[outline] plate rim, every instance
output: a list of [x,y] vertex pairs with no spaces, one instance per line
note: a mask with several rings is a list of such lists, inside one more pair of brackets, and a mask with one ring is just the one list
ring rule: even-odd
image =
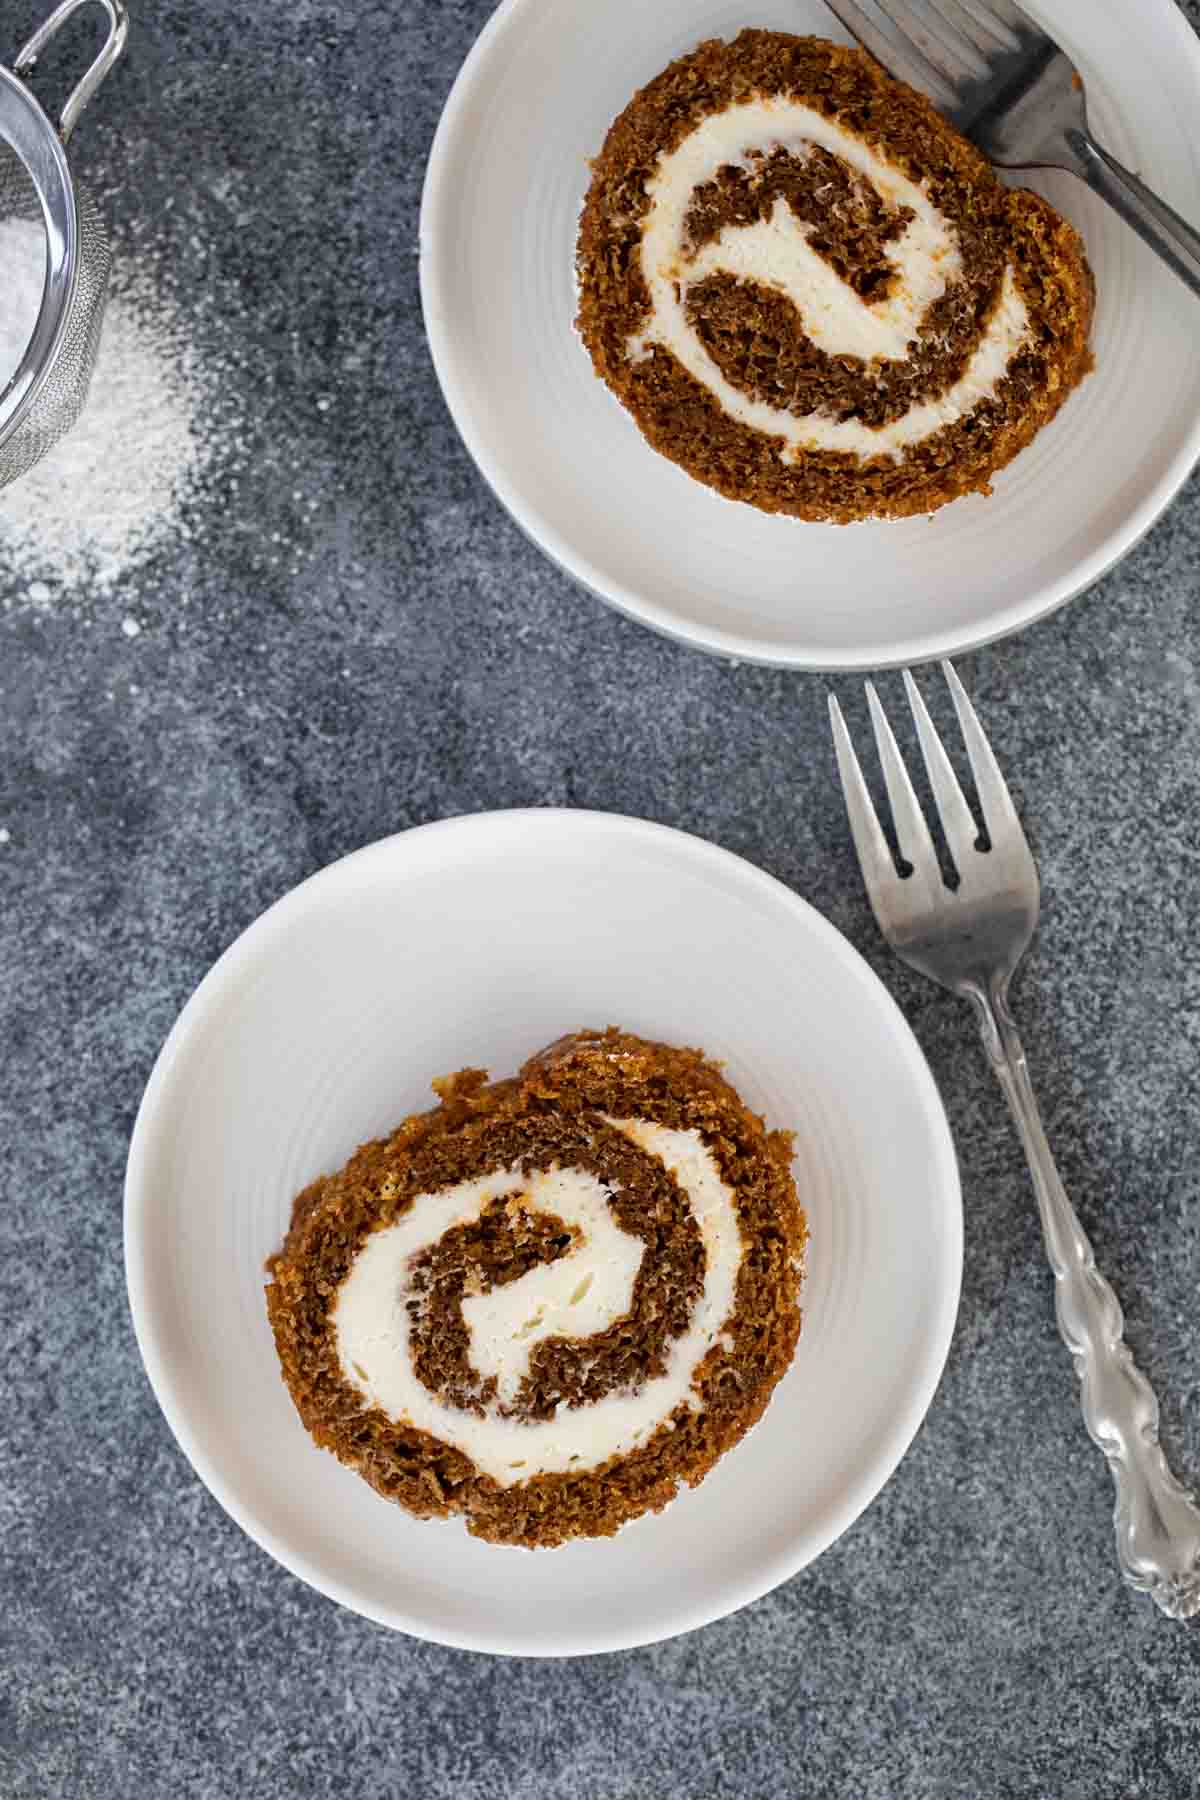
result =
[[[183,1005],[157,1054],[135,1118],[127,1159],[123,1203],[123,1245],[127,1298],[143,1368],[161,1412],[192,1471],[231,1519],[271,1558],[322,1595],[379,1625],[448,1647],[504,1656],[559,1657],[600,1654],[640,1647],[690,1632],[751,1604],[806,1567],[842,1536],[889,1482],[922,1426],[945,1370],[960,1306],[963,1262],[963,1216],[960,1172],[947,1112],[920,1042],[883,980],[844,934],[807,899],[745,857],[692,833],[629,815],[590,809],[524,807],[455,815],[397,832],[352,851],[308,875],[256,915],[211,965]],[[681,1607],[649,1628],[611,1632],[587,1644],[557,1639],[553,1629],[541,1631],[535,1645],[499,1632],[442,1630],[390,1606],[372,1605],[369,1596],[334,1576],[263,1523],[205,1452],[159,1353],[156,1306],[146,1265],[154,1202],[149,1167],[158,1108],[191,1037],[244,966],[254,959],[290,913],[304,905],[316,887],[344,877],[348,867],[388,862],[416,839],[520,828],[531,823],[554,830],[615,832],[667,844],[674,853],[736,873],[740,881],[785,904],[864,985],[891,1023],[921,1100],[930,1141],[931,1190],[941,1195],[948,1272],[921,1361],[906,1402],[893,1417],[887,1438],[873,1445],[869,1468],[830,1509],[823,1529],[758,1566],[754,1581],[730,1595]]]
[[[442,322],[433,273],[435,220],[452,185],[450,158],[453,140],[494,47],[518,17],[546,0],[502,0],[468,49],[443,106],[428,155],[419,208],[419,284],[426,339],[441,395],[460,439],[479,474],[512,521],[543,555],[596,599],[668,640],[733,662],[830,674],[912,666],[969,653],[1014,635],[1048,617],[1095,586],[1133,550],[1161,518],[1200,459],[1200,407],[1178,451],[1151,490],[1116,530],[1067,576],[1006,609],[982,632],[927,633],[865,649],[848,658],[812,648],[797,650],[718,627],[681,623],[676,615],[621,584],[608,581],[588,558],[576,554],[550,522],[525,510],[500,464],[475,440],[469,428],[465,378],[454,372],[453,338]],[[1200,96],[1200,41],[1173,0],[1160,0],[1156,14],[1164,29],[1174,34],[1179,57],[1191,65],[1193,81]]]

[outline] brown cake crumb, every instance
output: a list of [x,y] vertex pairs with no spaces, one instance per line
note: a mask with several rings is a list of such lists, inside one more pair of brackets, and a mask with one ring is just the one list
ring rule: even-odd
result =
[[[967,492],[990,493],[990,478],[1037,435],[1092,366],[1089,342],[1095,290],[1081,241],[1072,227],[1033,192],[1005,188],[990,165],[916,92],[890,79],[866,53],[814,39],[749,28],[730,43],[707,40],[639,91],[614,123],[595,162],[578,238],[579,328],[597,373],[630,411],[651,446],[730,499],[811,520],[836,522],[927,513]],[[809,339],[796,305],[779,289],[723,271],[688,285],[687,319],[726,381],[749,398],[803,418],[815,414],[878,429],[959,381],[996,309],[1007,265],[1030,314],[1030,331],[990,397],[893,458],[806,447],[785,462],[780,438],[738,420],[659,343],[631,354],[652,313],[641,265],[641,229],[650,204],[647,188],[662,155],[675,149],[701,121],[737,102],[768,96],[791,97],[840,124],[920,185],[956,233],[962,270],[928,310],[903,362],[827,354]],[[869,305],[887,298],[897,273],[885,253],[913,216],[905,206],[887,206],[870,182],[824,148],[809,146],[801,156],[783,147],[722,168],[695,189],[686,220],[687,250],[693,257],[726,228],[767,221],[780,198],[807,230],[808,245]]]
[[[477,1068],[435,1082],[439,1107],[406,1119],[390,1137],[362,1146],[342,1171],[316,1181],[297,1198],[285,1243],[268,1264],[267,1306],[285,1381],[310,1435],[387,1496],[421,1517],[460,1514],[476,1537],[533,1547],[610,1534],[640,1513],[665,1507],[683,1482],[694,1486],[761,1415],[795,1348],[800,1324],[798,1293],[806,1229],[790,1171],[791,1135],[766,1129],[702,1052],[659,1045],[613,1029],[568,1036],[532,1058],[516,1078],[491,1084]],[[545,1337],[530,1350],[528,1372],[502,1410],[507,1419],[539,1421],[638,1387],[663,1371],[671,1344],[685,1332],[704,1282],[705,1248],[694,1214],[674,1173],[606,1120],[636,1118],[699,1134],[733,1193],[742,1253],[731,1311],[692,1379],[694,1406],[681,1403],[640,1448],[577,1473],[544,1473],[505,1487],[477,1468],[463,1451],[373,1406],[342,1374],[332,1321],[338,1293],[367,1237],[401,1218],[421,1196],[504,1169],[582,1168],[605,1185],[614,1222],[645,1243],[628,1312],[591,1337]],[[497,1408],[496,1382],[473,1368],[461,1303],[572,1252],[576,1233],[561,1219],[527,1206],[521,1193],[491,1200],[474,1222],[453,1227],[411,1262],[407,1285],[412,1369],[439,1401],[469,1414]]]

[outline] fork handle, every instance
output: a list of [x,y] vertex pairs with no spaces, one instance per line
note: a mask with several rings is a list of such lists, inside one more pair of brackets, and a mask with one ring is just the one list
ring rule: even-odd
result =
[[1036,1103],[1024,1051],[1008,1008],[1006,980],[988,990],[972,987],[987,1055],[1008,1101],[1028,1160],[1039,1209],[1047,1254],[1055,1279],[1056,1311],[1060,1333],[1073,1358],[1081,1386],[1082,1411],[1089,1434],[1106,1456],[1116,1489],[1115,1524],[1117,1552],[1123,1576],[1132,1588],[1149,1592],[1166,1615],[1183,1620],[1200,1613],[1200,1507],[1171,1473],[1159,1443],[1159,1406],[1154,1391],[1123,1340],[1123,1312],[1111,1287],[1096,1268],[1093,1250],[1058,1176]]
[[1086,130],[1072,129],[1066,134],[1078,173],[1101,195],[1196,294],[1200,296],[1200,233],[1140,181],[1092,138]]

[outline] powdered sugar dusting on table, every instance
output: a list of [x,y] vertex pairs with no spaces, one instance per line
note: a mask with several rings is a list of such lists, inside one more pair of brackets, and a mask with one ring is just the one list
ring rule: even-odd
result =
[[[189,534],[185,504],[212,457],[216,439],[204,431],[212,383],[195,352],[179,314],[137,265],[116,265],[86,409],[70,433],[32,470],[0,493],[0,567],[8,572],[6,606],[46,611],[77,600],[82,590],[106,592],[120,585],[158,551]],[[0,235],[0,263],[6,278],[0,293],[0,379],[4,379],[9,340],[19,335],[33,269],[40,287],[45,245],[39,226],[8,219]]]

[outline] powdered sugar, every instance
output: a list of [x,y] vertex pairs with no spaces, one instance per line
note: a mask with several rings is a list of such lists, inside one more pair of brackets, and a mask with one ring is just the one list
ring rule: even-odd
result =
[[20,365],[38,318],[45,281],[45,238],[41,226],[15,218],[0,218],[0,392],[5,388]]
[[[135,267],[114,270],[114,286],[105,315],[97,363],[84,412],[72,431],[32,470],[0,493],[0,568],[9,570],[7,603],[48,611],[68,592],[111,589],[156,552],[188,532],[182,503],[206,464],[211,448],[198,428],[204,415],[206,382],[178,314]],[[0,376],[8,346],[21,330],[21,310],[35,265],[40,300],[44,247],[40,229],[9,220],[0,237]]]

